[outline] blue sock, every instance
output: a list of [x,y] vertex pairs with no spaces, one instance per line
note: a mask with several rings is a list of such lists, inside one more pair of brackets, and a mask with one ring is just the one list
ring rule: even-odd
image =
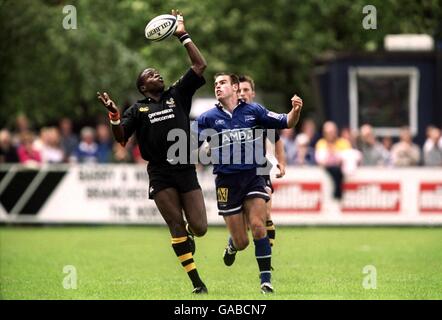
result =
[[261,239],[254,240],[255,248],[255,254],[258,264],[260,272],[261,283],[270,282],[271,278],[271,248],[269,239],[267,236]]

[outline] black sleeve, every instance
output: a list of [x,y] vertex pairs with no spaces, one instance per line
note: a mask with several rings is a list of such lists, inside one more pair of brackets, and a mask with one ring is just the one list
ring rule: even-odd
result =
[[201,76],[201,77],[196,74],[192,68],[189,68],[189,69],[179,80],[175,82],[174,86],[180,95],[183,96],[192,97],[196,91],[198,89],[204,85],[206,81],[205,80],[203,76]]
[[136,129],[138,118],[138,109],[137,105],[133,105],[130,107],[125,111],[124,111],[123,115],[121,119],[121,125],[123,126],[124,130],[124,138],[126,142],[132,135]]
[[204,78],[199,76],[194,72],[191,67],[179,80],[174,83],[172,87],[174,92],[179,95],[182,101],[183,108],[189,113],[191,108],[191,104],[192,98],[196,91],[198,89],[203,86],[206,82]]

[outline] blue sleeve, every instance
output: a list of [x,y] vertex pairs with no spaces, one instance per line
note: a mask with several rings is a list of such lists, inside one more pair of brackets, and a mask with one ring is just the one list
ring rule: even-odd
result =
[[207,138],[207,137],[204,132],[204,130],[208,129],[207,123],[207,119],[205,115],[203,114],[197,118],[197,126],[198,124],[197,131],[198,143],[198,147],[200,147]]
[[287,128],[287,114],[281,114],[270,111],[264,107],[258,104],[256,104],[256,110],[259,124],[268,129],[283,129]]

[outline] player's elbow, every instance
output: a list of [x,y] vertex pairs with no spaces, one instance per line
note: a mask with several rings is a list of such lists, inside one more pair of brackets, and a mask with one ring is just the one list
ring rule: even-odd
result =
[[291,113],[289,113],[287,117],[287,128],[291,128],[295,127],[299,119],[299,118],[294,115]]
[[294,127],[294,123],[293,119],[288,118],[287,123],[287,128],[289,129]]
[[203,74],[207,67],[207,63],[204,60],[200,62],[193,65],[192,67],[195,72],[199,75],[201,76]]

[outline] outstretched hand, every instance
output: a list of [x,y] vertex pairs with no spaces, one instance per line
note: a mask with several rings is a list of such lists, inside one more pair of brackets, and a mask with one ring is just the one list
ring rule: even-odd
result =
[[99,92],[97,92],[97,97],[105,107],[106,107],[109,112],[114,113],[118,113],[119,111],[115,103],[110,99],[109,95],[105,92],[102,94]]
[[301,111],[303,105],[303,101],[300,97],[295,94],[291,99],[292,107],[296,114],[299,114]]
[[279,173],[276,174],[276,178],[282,178],[285,174],[285,164],[281,163],[278,163],[277,166],[278,170],[279,168]]
[[175,32],[174,33],[175,36],[179,37],[186,33],[185,27],[184,24],[183,14],[179,11],[174,9],[172,11],[172,15],[174,15],[177,19],[177,28]]

